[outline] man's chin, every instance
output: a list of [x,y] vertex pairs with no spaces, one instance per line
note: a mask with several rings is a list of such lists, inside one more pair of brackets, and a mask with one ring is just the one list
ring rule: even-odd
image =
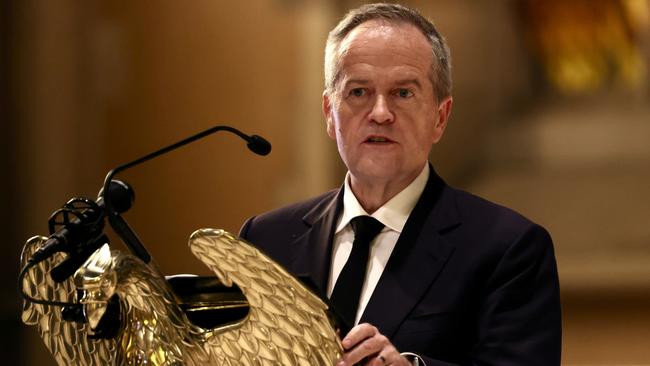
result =
[[350,174],[356,179],[366,182],[378,183],[383,182],[388,182],[396,180],[399,180],[403,173],[398,169],[394,166],[375,164],[371,165],[373,166],[359,168],[354,170],[350,170]]
[[397,162],[379,161],[370,161],[366,163],[357,165],[354,169],[349,169],[350,173],[354,179],[358,180],[360,183],[373,184],[395,183],[399,184],[403,182],[409,182],[416,178],[421,171],[423,167],[414,167],[410,169],[406,166]]

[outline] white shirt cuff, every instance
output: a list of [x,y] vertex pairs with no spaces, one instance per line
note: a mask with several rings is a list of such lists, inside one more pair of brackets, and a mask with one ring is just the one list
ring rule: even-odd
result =
[[402,352],[401,355],[405,357],[413,366],[426,366],[426,364],[422,358],[416,354],[415,353],[407,352]]

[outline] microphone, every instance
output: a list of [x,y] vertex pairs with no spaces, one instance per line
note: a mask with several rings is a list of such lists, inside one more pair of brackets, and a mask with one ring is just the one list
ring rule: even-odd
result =
[[[239,130],[229,126],[215,126],[153,152],[127,163],[120,165],[107,173],[104,182],[104,187],[101,192],[108,192],[102,196],[105,196],[114,194],[107,189],[114,176],[118,173],[140,164],[190,143],[219,131],[227,131],[235,134],[247,142],[247,147],[256,154],[264,156],[270,153],[271,149],[271,144],[265,139],[257,135],[248,136]],[[135,255],[148,264],[151,258],[148,252],[135,233],[129,226],[125,220],[119,215],[120,212],[113,205],[113,200],[105,200],[105,214],[111,226],[134,255]]]
[[[249,136],[234,128],[227,126],[215,126],[132,161],[121,165],[108,172],[96,201],[84,198],[76,198],[69,201],[52,215],[48,221],[51,235],[45,243],[29,258],[19,274],[18,283],[19,291],[24,298],[34,303],[48,305],[65,306],[72,305],[64,302],[37,299],[25,293],[21,284],[29,269],[58,252],[68,252],[68,257],[51,270],[51,278],[57,282],[62,282],[74,273],[92,253],[104,243],[108,243],[108,238],[103,232],[106,217],[111,226],[131,251],[145,263],[149,263],[151,257],[135,233],[120,215],[132,206],[134,199],[133,189],[126,183],[112,178],[120,172],[219,131],[227,131],[237,135],[246,141],[249,149],[259,155],[268,155],[271,150],[271,144],[265,139],[257,135]],[[56,222],[59,217],[63,218],[63,222]],[[58,230],[54,230],[58,226],[63,226]]]
[[[71,254],[79,249],[79,243],[84,243],[98,237],[102,234],[105,203],[100,190],[100,195],[96,202],[85,198],[75,198],[67,202],[62,209],[57,210],[50,218],[48,224],[51,234],[47,241],[33,254],[29,260],[34,266],[58,252],[66,252]],[[134,200],[133,189],[126,183],[118,180],[114,180],[109,183],[110,198],[115,209],[120,212],[126,212],[131,206]],[[64,225],[60,229],[55,231],[57,225]],[[61,216],[64,222],[56,222]]]
[[[68,251],[69,243],[75,243],[80,241],[89,236],[91,232],[96,230],[94,223],[103,220],[98,220],[103,214],[103,208],[95,203],[93,207],[89,207],[80,211],[73,211],[75,218],[57,231],[51,234],[45,243],[33,254],[29,260],[34,265],[39,263],[48,258],[57,252]],[[73,200],[65,204],[67,206],[79,201]],[[55,215],[66,208],[56,211]]]
[[259,155],[264,156],[268,155],[272,149],[271,145],[267,140],[260,136],[256,135],[252,135],[247,141],[248,141],[247,147],[253,152]]
[[[56,211],[49,220],[50,236],[43,246],[36,251],[29,260],[33,266],[37,264],[58,252],[66,252],[70,254],[83,251],[83,255],[76,255],[74,261],[78,263],[80,258],[86,257],[87,248],[77,245],[82,242],[88,242],[93,238],[97,239],[101,234],[104,227],[104,217],[108,218],[109,223],[131,251],[146,263],[150,262],[150,256],[140,240],[120,214],[129,210],[135,199],[133,190],[126,182],[111,179],[117,173],[135,166],[197,140],[219,131],[226,131],[236,134],[247,142],[247,146],[252,152],[263,156],[269,154],[271,150],[271,144],[261,136],[255,135],[249,136],[234,128],[227,126],[215,126],[206,130],[130,162],[121,165],[110,171],[107,175],[103,186],[99,193],[97,201],[80,198],[73,199],[66,203],[62,209]],[[59,215],[63,216],[63,222],[58,224],[56,220]],[[71,261],[67,260],[60,265],[63,268],[71,266],[65,264]],[[64,225],[57,231],[53,230],[57,224]]]

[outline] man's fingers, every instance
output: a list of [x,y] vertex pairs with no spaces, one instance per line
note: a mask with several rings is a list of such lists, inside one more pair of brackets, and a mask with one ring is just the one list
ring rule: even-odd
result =
[[341,342],[344,349],[347,350],[351,349],[364,340],[378,334],[377,328],[367,323],[363,323],[356,326],[350,330],[350,331]]
[[348,366],[355,365],[363,361],[366,366],[409,365],[408,361],[403,357],[399,353],[386,336],[380,333],[377,328],[370,324],[365,323],[354,326],[342,341],[345,352],[337,366],[342,365]]
[[389,343],[387,347],[382,348],[382,350],[376,355],[368,359],[366,366],[410,366],[411,364],[405,357],[401,355],[393,345]]
[[385,366],[390,364],[389,359],[381,354],[380,355],[370,358],[366,364],[366,366]]
[[380,352],[387,344],[387,339],[383,336],[379,334],[374,335],[373,337],[367,338],[347,352],[343,357],[347,364],[353,365],[365,359],[371,359],[376,357]]

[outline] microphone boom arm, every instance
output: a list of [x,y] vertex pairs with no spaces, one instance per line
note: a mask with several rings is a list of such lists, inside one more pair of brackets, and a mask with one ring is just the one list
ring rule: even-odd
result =
[[222,126],[215,126],[141,157],[130,162],[122,164],[108,172],[105,178],[102,190],[102,196],[104,196],[105,208],[105,213],[111,226],[124,242],[132,253],[148,264],[151,258],[146,249],[135,233],[124,219],[114,209],[111,204],[111,200],[106,197],[109,193],[109,185],[115,175],[120,172],[140,164],[202,138],[219,131],[227,131],[235,134],[249,143],[247,145],[250,150],[259,155],[267,155],[271,150],[271,144],[263,138],[257,135],[249,136],[232,127],[220,125]]

